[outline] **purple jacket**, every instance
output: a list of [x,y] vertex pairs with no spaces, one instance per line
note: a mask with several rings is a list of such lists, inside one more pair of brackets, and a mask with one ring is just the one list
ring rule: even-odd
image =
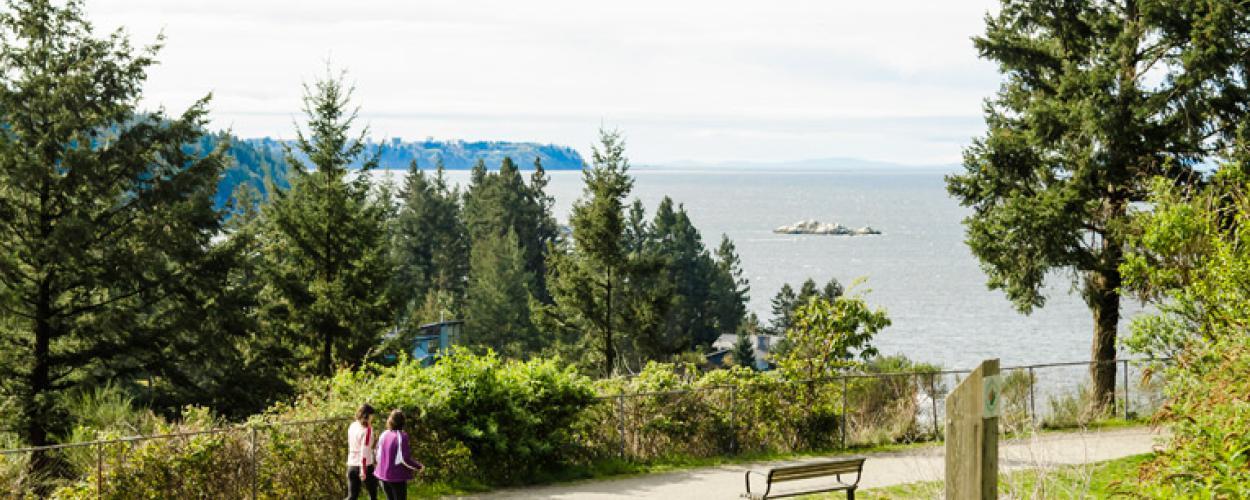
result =
[[[421,464],[411,458],[411,442],[409,437],[405,432],[388,430],[381,434],[376,446],[377,454],[377,459],[374,471],[375,477],[382,481],[393,482],[410,481],[414,475],[412,468],[420,468]],[[397,463],[397,453],[402,460],[402,464]],[[404,464],[411,466],[406,468]]]

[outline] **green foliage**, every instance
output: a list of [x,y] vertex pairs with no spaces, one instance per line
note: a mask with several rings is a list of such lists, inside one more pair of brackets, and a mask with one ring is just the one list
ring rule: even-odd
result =
[[628,176],[629,162],[625,155],[624,142],[619,132],[600,130],[600,145],[594,148],[592,165],[582,171],[585,184],[582,198],[574,204],[570,221],[573,231],[573,245],[566,251],[549,257],[549,284],[556,306],[549,315],[566,330],[578,330],[595,335],[576,340],[603,354],[595,362],[601,366],[600,373],[610,375],[615,372],[618,340],[613,338],[620,314],[619,297],[614,305],[614,292],[619,294],[627,255],[622,237],[625,227],[624,201],[632,188],[633,180]]
[[1131,290],[1153,299],[1159,314],[1135,321],[1129,346],[1146,354],[1175,356],[1175,362],[1162,368],[1168,401],[1160,416],[1171,428],[1169,444],[1144,470],[1145,494],[1156,497],[1238,498],[1250,495],[1250,469],[1247,465],[1250,442],[1243,431],[1250,425],[1250,347],[1244,326],[1250,322],[1250,292],[1246,287],[1250,274],[1250,201],[1247,176],[1237,165],[1228,165],[1202,190],[1186,190],[1158,182],[1153,189],[1154,209],[1137,215],[1134,249],[1122,267]]
[[785,283],[771,301],[773,319],[771,320],[770,327],[773,332],[783,333],[791,327],[793,312],[798,304],[797,297],[791,285]]
[[[290,150],[286,161],[293,166],[290,190],[274,192],[270,203],[263,207],[261,219],[265,225],[262,274],[266,284],[262,297],[270,334],[291,340],[309,372],[330,375],[336,364],[356,365],[378,341],[383,329],[391,319],[387,288],[391,275],[385,242],[389,201],[373,194],[367,175],[348,176],[348,166],[363,153],[365,129],[357,139],[349,136],[357,112],[348,108],[353,90],[345,86],[341,77],[327,77],[305,88],[304,108],[308,121],[308,135],[299,130],[296,147],[315,169],[310,171]],[[368,170],[375,163],[367,159],[361,170]]]
[[[1026,313],[1045,304],[1044,281],[1055,270],[1069,270],[1095,318],[1094,361],[1115,359],[1116,328],[1119,318],[1122,259],[1130,205],[1143,201],[1150,179],[1158,175],[1177,185],[1191,184],[1200,177],[1192,167],[1226,148],[1244,111],[1245,81],[1226,77],[1244,62],[1244,13],[1225,3],[1140,1],[1061,4],[1023,0],[1004,0],[998,12],[986,18],[986,33],[973,40],[982,57],[997,63],[1005,81],[985,105],[986,134],[964,150],[964,173],[947,177],[949,192],[974,212],[965,221],[968,245],[988,275],[988,287],[1005,291],[1017,308]],[[1115,364],[1102,364],[1093,370],[1093,390],[1103,405],[1113,399]]]
[[738,337],[731,354],[735,365],[754,369],[756,361],[754,353],[754,348],[751,335],[741,333]]
[[522,358],[544,347],[530,319],[530,302],[534,300],[527,286],[531,282],[515,232],[510,230],[504,235],[487,235],[476,241],[472,250],[470,278],[466,296],[466,323],[462,341],[465,345],[488,348],[511,358]]
[[344,401],[344,407],[366,400],[378,408],[400,408],[412,417],[411,433],[420,441],[428,442],[427,450],[438,450],[435,455],[417,456],[434,470],[449,465],[462,468],[472,464],[473,471],[459,470],[498,483],[520,481],[538,471],[549,471],[566,462],[568,448],[575,446],[573,424],[594,398],[590,380],[552,359],[537,359],[526,362],[500,360],[494,353],[475,355],[456,349],[432,368],[422,368],[418,363],[407,361],[375,372],[340,372],[330,386],[331,401]]
[[546,266],[545,257],[547,246],[556,240],[557,228],[551,212],[552,202],[544,190],[548,180],[540,162],[535,164],[536,169],[528,186],[512,159],[505,156],[497,172],[486,172],[484,167],[475,170],[464,198],[463,220],[473,245],[492,237],[504,237],[509,231],[514,232],[521,249],[527,275],[530,280],[526,285],[536,297],[545,301],[548,297],[546,281]]
[[789,377],[801,380],[816,379],[829,376],[857,365],[855,358],[867,360],[876,355],[877,351],[870,343],[874,335],[891,324],[887,314],[882,309],[870,310],[862,295],[838,297],[831,301],[822,297],[814,296],[796,311],[793,324],[786,336],[790,346],[784,356],[778,359],[779,368]]
[[123,32],[96,39],[78,1],[65,3],[31,0],[9,2],[0,14],[0,124],[0,226],[0,397],[15,399],[17,414],[0,422],[32,444],[48,444],[49,434],[67,429],[62,395],[65,388],[94,385],[113,377],[126,377],[153,368],[170,368],[160,354],[165,347],[192,335],[184,330],[188,301],[203,284],[200,274],[214,265],[206,249],[220,222],[210,198],[223,165],[222,151],[199,152],[194,146],[206,121],[207,98],[197,101],[178,117],[136,112],[134,108],[159,46],[133,48]]
[[818,289],[816,283],[813,279],[809,278],[800,285],[800,291],[796,294],[793,287],[789,284],[783,284],[781,288],[771,301],[772,311],[773,316],[768,327],[773,334],[782,335],[792,327],[796,310],[805,305],[813,298],[818,297],[831,302],[842,296],[845,292],[844,288],[836,278],[831,278],[823,287]]
[[[394,304],[399,305],[403,324],[409,329],[428,323],[453,317],[463,295],[469,270],[469,239],[461,214],[459,189],[449,188],[441,161],[432,176],[428,175],[414,162],[410,167],[403,187],[400,191],[400,209],[392,224],[390,254],[395,269],[391,284]],[[427,307],[427,303],[441,301],[447,304]],[[449,314],[444,317],[439,309],[445,309]]]

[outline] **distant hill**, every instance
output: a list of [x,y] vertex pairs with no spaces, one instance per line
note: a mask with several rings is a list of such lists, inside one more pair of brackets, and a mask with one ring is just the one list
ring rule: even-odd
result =
[[[505,157],[510,157],[523,169],[529,168],[538,157],[546,170],[577,170],[582,168],[584,160],[574,148],[559,145],[497,141],[443,141],[427,140],[410,142],[399,139],[393,139],[383,143],[369,142],[366,146],[367,156],[380,151],[379,169],[406,169],[414,159],[423,168],[434,168],[440,159],[448,170],[463,170],[471,168],[480,159],[492,170],[497,169]],[[229,155],[233,158],[232,165],[224,172],[216,197],[217,206],[222,207],[240,185],[249,185],[263,196],[267,196],[265,180],[270,178],[279,189],[288,187],[288,167],[285,161],[285,146],[294,142],[265,138],[238,139],[219,133],[204,136],[199,146],[202,151],[209,151],[223,140],[230,139]],[[297,151],[297,159],[305,160]]]

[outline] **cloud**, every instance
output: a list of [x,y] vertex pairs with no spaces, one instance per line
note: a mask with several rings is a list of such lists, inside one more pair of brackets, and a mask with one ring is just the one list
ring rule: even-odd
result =
[[300,84],[321,74],[326,59],[349,69],[363,113],[376,133],[410,137],[527,140],[587,147],[600,123],[620,125],[631,137],[631,153],[638,161],[758,159],[853,156],[895,161],[948,162],[959,158],[960,138],[979,134],[980,101],[998,85],[993,66],[977,59],[968,38],[978,32],[992,1],[879,1],[854,3],[800,0],[780,2],[643,0],[610,4],[580,1],[338,1],[218,1],[96,0],[86,7],[101,30],[124,25],[141,44],[163,29],[168,40],[146,88],[145,104],[176,110],[212,90],[214,124],[247,135],[291,136],[291,118],[299,111]]

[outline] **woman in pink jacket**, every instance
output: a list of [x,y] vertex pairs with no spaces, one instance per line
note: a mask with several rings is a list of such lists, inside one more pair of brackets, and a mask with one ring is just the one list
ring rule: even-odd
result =
[[372,474],[374,467],[374,447],[378,438],[372,427],[372,416],[375,410],[368,404],[363,404],[356,412],[355,419],[349,427],[348,434],[348,451],[347,462],[348,500],[357,500],[360,496],[363,488],[371,500],[377,500],[377,481]]
[[382,483],[383,490],[388,500],[406,500],[407,482],[413,479],[414,474],[424,470],[424,466],[411,457],[411,440],[403,430],[405,423],[405,417],[401,410],[395,409],[390,414],[387,420],[387,430],[380,435],[377,445],[377,463],[373,473]]

